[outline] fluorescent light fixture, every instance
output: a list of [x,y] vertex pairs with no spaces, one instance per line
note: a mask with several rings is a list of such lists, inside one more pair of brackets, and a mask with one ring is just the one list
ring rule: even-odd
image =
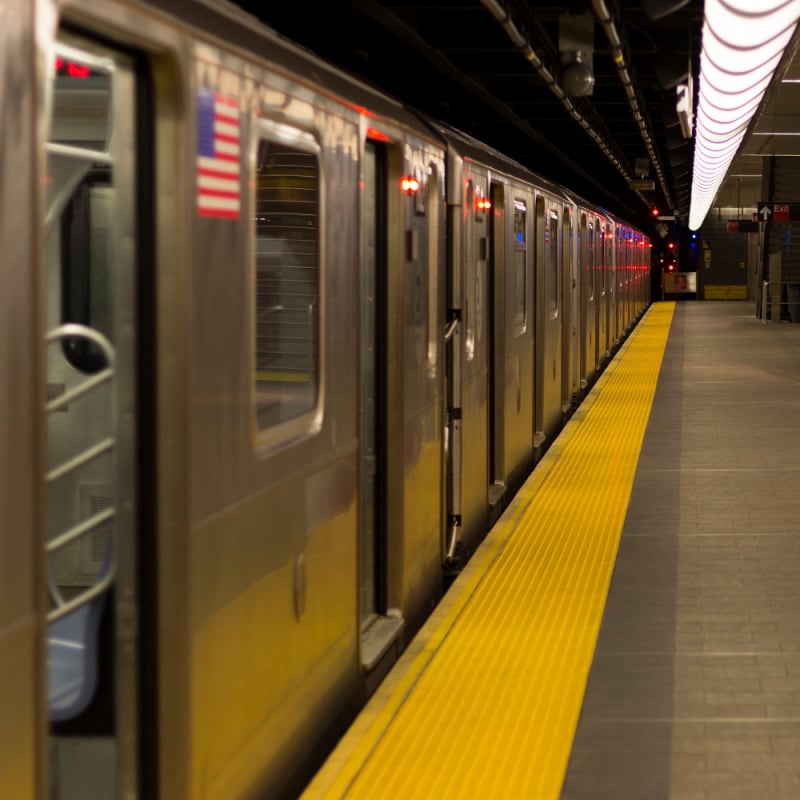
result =
[[695,133],[694,165],[689,222],[689,229],[697,230],[703,222],[735,155],[740,147],[750,121],[760,105],[800,17],[800,0],[706,0],[700,63],[699,96]]

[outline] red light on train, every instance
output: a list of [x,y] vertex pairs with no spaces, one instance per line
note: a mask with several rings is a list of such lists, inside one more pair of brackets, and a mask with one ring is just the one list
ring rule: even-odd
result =
[[74,62],[68,61],[61,57],[56,57],[54,63],[56,75],[59,75],[77,79],[84,79],[89,78],[91,74],[91,70],[88,66]]
[[415,176],[403,176],[400,182],[400,185],[403,192],[409,194],[415,194],[419,190],[420,186],[419,182]]
[[67,66],[67,73],[70,77],[82,79],[88,78],[90,73],[90,68],[87,66],[74,63],[69,63]]
[[491,201],[480,197],[477,201],[476,206],[478,210],[482,210],[487,211],[491,208]]
[[390,141],[390,137],[383,132],[373,127],[367,127],[367,138],[379,141],[383,141],[385,142]]

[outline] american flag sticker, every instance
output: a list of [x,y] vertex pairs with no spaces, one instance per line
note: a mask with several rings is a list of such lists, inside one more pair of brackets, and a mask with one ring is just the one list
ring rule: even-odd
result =
[[238,105],[234,100],[207,89],[200,89],[198,95],[197,209],[201,216],[235,219],[240,216],[241,197],[240,142],[240,115]]

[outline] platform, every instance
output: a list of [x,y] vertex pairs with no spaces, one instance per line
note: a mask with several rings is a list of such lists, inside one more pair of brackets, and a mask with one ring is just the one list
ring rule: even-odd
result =
[[733,300],[653,304],[430,618],[307,789],[304,798],[405,798],[618,800],[800,798],[800,422],[800,325],[766,324],[756,319],[752,304]]

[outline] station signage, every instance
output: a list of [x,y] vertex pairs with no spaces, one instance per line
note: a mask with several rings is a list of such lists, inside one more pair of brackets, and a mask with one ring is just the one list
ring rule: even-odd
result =
[[728,220],[726,230],[729,233],[757,233],[759,229],[759,222],[752,220],[742,220]]
[[776,221],[781,222],[800,221],[800,203],[783,203],[759,201],[757,204],[757,217],[760,222]]

